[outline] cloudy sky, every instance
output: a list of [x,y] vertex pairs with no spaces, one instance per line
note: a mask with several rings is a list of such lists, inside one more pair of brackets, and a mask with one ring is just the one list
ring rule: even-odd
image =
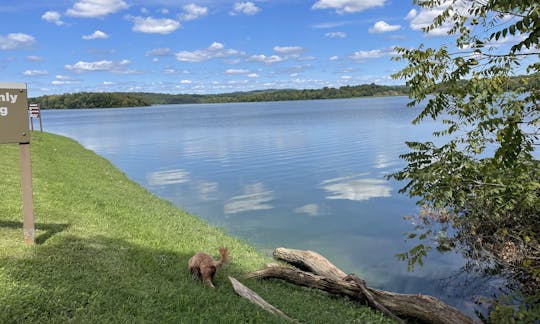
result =
[[28,82],[29,96],[80,91],[134,91],[180,93],[217,93],[274,88],[317,88],[368,83],[387,84],[403,83],[388,77],[403,64],[391,61],[394,45],[412,47],[423,43],[429,46],[435,46],[447,40],[444,28],[425,35],[419,30],[434,18],[434,13],[415,8],[410,0],[263,0],[259,1],[209,0],[200,1],[166,0],[3,0],[0,9],[0,65],[1,81]]

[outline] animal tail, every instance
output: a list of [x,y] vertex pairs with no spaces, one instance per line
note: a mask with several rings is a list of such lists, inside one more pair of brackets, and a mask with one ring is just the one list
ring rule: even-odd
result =
[[228,254],[228,249],[225,247],[220,247],[219,250],[219,252],[221,256],[219,260],[215,261],[214,262],[214,266],[219,267],[228,262],[229,257]]

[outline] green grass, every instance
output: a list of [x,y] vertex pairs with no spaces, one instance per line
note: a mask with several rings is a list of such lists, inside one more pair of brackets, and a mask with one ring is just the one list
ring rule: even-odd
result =
[[[283,322],[280,318],[268,313],[235,294],[226,276],[234,276],[268,301],[292,317],[308,323],[389,322],[381,315],[343,298],[333,297],[317,291],[288,284],[278,280],[260,281],[241,279],[244,273],[259,269],[272,260],[241,240],[231,237],[222,231],[158,198],[130,180],[106,160],[83,148],[73,140],[50,134],[33,132],[31,142],[35,218],[36,222],[36,245],[28,246],[23,243],[19,158],[18,145],[0,145],[0,323],[107,323],[161,322],[196,323]],[[228,246],[233,260],[215,277],[216,289],[211,291],[201,283],[192,280],[187,268],[187,260],[197,251],[207,251],[216,257],[218,246]]]

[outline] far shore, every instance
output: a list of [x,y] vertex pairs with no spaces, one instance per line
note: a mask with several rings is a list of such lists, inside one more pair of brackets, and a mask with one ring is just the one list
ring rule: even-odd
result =
[[262,102],[308,100],[331,99],[342,99],[366,97],[400,96],[407,95],[409,90],[404,86],[388,86],[372,84],[364,84],[355,86],[345,86],[338,88],[306,89],[301,90],[293,89],[274,89],[217,94],[177,94],[134,92],[87,92],[47,95],[29,98],[29,103],[37,103],[43,109],[113,108],[149,106],[153,105],[176,104],[219,103],[244,102]]

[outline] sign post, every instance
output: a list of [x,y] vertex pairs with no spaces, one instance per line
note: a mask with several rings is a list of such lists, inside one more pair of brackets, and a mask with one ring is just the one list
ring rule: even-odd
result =
[[21,174],[21,180],[23,207],[23,227],[24,239],[27,244],[35,244],[35,226],[33,208],[33,198],[30,147],[30,137],[28,121],[27,88],[26,83],[0,82],[0,144],[19,144],[20,152]]
[[34,130],[34,125],[33,120],[34,118],[38,118],[39,119],[40,131],[43,132],[42,121],[39,104],[35,103],[31,103],[33,104],[29,104],[29,115],[31,130]]

